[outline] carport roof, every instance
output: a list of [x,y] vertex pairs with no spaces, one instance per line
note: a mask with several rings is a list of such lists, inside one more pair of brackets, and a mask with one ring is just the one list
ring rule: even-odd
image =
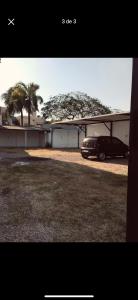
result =
[[130,112],[124,112],[122,113],[117,113],[107,114],[96,116],[91,117],[87,118],[81,118],[81,119],[61,121],[52,123],[53,124],[66,124],[71,125],[69,124],[76,125],[85,125],[98,123],[111,122],[116,121],[120,121],[129,120],[130,118]]

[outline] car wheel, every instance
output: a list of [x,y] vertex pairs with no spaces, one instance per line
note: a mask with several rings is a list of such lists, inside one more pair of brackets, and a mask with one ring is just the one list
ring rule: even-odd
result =
[[85,159],[88,159],[88,156],[83,154],[82,153],[82,157]]
[[106,156],[104,152],[102,152],[98,154],[98,158],[100,161],[104,161],[106,158]]
[[128,158],[129,156],[129,151],[126,151],[123,156],[125,157],[123,158]]

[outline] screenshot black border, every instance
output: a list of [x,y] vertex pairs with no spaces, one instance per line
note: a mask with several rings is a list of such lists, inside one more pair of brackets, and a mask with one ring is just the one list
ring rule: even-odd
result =
[[[44,295],[51,295],[55,294],[60,295],[94,295],[94,299],[116,299],[120,297],[131,296],[135,296],[137,283],[135,273],[138,267],[138,244],[134,243],[44,243],[0,243],[1,289],[2,299],[6,299],[13,296],[15,300],[28,298],[35,299],[44,299]],[[118,9],[118,14],[113,17],[111,11],[106,15],[97,9],[91,8],[79,11],[78,9],[69,13],[66,9],[66,13],[56,12],[48,12],[48,8],[42,11],[37,3],[36,10],[32,9],[32,14],[28,14],[27,9],[19,10],[4,10],[0,20],[1,36],[0,57],[138,57],[136,22],[135,17],[131,23],[127,24],[128,19],[126,15],[122,18],[122,13]]]

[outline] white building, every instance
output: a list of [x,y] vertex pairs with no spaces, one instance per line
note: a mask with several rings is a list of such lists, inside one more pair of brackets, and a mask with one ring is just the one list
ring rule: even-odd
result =
[[[34,112],[34,113],[30,115],[30,126],[42,126],[44,124],[45,120],[45,119],[41,117],[36,115],[36,112]],[[23,126],[27,127],[28,125],[28,116],[23,116]],[[16,117],[20,124],[21,127],[21,116],[18,116]]]
[[58,122],[51,124],[43,124],[40,128],[30,127],[4,126],[0,126],[0,147],[41,147],[64,148],[80,148],[84,137],[89,136],[97,136],[104,135],[117,137],[121,140],[128,145],[129,143],[129,136],[130,116],[130,112],[124,113],[118,113],[102,115],[89,118],[77,119],[79,120],[65,121]]
[[[118,138],[128,145],[129,143],[129,133],[130,121],[130,117],[129,115],[121,114],[119,115],[115,114],[117,115],[112,115],[111,118],[112,121],[106,121],[107,120],[109,119],[109,116],[107,116],[107,119],[105,119],[105,122],[94,124],[87,125],[87,136],[92,136],[107,135],[107,136],[111,135]],[[101,122],[103,118],[104,121],[105,116],[98,116],[100,117],[99,119]]]
[[46,132],[42,129],[37,128],[33,128],[29,127],[30,128],[25,127],[11,126],[0,126],[0,148],[4,147],[17,148],[15,147],[32,148],[43,148],[46,146],[47,140],[47,136]]
[[79,126],[69,125],[52,124],[48,125],[46,124],[42,126],[46,131],[47,129],[47,146],[49,146],[53,148],[79,148],[83,139],[85,136],[85,132],[78,127]]
[[10,125],[12,125],[12,119],[10,117],[6,116],[6,112],[7,108],[5,107],[0,106],[0,125],[4,125],[3,124],[6,120],[6,124],[7,123]]
[[97,136],[104,135],[117,137],[121,140],[128,145],[129,143],[129,133],[130,119],[130,115],[129,111],[124,113],[115,113],[103,115],[96,116],[88,118],[84,118],[76,120],[68,121],[63,121],[54,123],[50,125],[44,125],[45,129],[49,130],[48,137],[48,142],[51,147],[56,148],[80,148],[82,141],[85,136]]

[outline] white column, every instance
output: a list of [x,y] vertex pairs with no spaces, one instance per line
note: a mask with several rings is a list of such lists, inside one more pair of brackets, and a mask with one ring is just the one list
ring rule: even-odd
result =
[[26,130],[24,131],[25,135],[25,148],[27,148],[27,131]]
[[47,131],[44,131],[44,142],[46,148],[47,142]]

